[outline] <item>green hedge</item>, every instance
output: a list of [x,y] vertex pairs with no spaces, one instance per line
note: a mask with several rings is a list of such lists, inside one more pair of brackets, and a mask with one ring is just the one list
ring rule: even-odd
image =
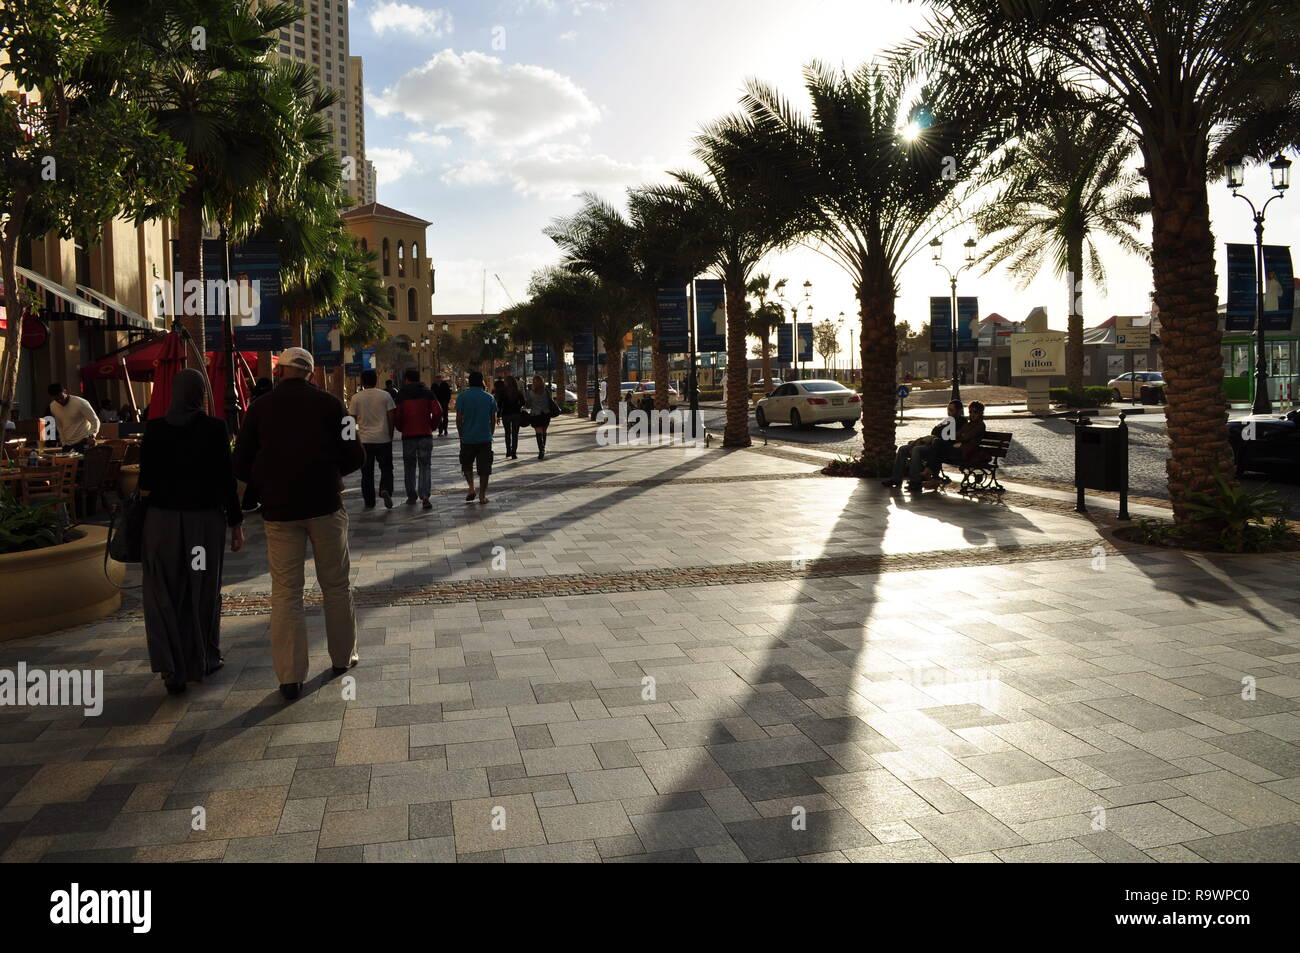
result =
[[1088,386],[1079,391],[1072,390],[1068,388],[1051,388],[1050,393],[1050,399],[1053,404],[1060,405],[1071,408],[1084,409],[1096,408],[1112,405],[1114,398],[1114,394],[1111,388],[1106,386]]

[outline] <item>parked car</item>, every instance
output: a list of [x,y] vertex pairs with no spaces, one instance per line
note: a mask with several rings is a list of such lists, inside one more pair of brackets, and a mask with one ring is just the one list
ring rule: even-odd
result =
[[1166,383],[1162,373],[1153,371],[1137,371],[1123,374],[1107,383],[1114,393],[1115,400],[1136,400],[1140,398],[1144,387],[1156,387],[1163,388]]
[[[633,402],[635,406],[645,408],[652,405],[656,388],[655,381],[639,381],[637,382],[623,382],[620,386],[620,397],[625,403],[630,392],[633,396]],[[670,385],[668,389],[668,404],[670,409],[678,406],[681,400],[680,395],[676,389]]]
[[1256,415],[1228,422],[1228,433],[1238,476],[1248,472],[1295,475],[1300,469],[1300,410],[1293,410],[1283,417]]
[[846,429],[854,429],[861,416],[861,396],[837,381],[829,380],[801,380],[780,385],[767,397],[759,401],[754,411],[759,428],[766,428],[770,423],[787,422],[793,427],[838,422]]
[[[577,395],[575,391],[568,389],[565,390],[563,400],[558,400],[559,403],[567,403],[576,404],[577,400]],[[553,395],[556,393],[556,385],[551,383],[550,387]]]

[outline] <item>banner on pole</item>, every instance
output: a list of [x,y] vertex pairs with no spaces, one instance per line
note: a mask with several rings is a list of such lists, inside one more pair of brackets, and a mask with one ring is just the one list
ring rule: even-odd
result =
[[685,284],[678,286],[663,286],[658,289],[656,299],[660,351],[666,354],[689,352],[689,304]]
[[[930,297],[930,317],[931,351],[935,353],[951,352],[952,347],[951,338],[952,310],[951,299],[947,297]],[[958,297],[958,352],[973,352],[978,350],[978,297]]]
[[596,359],[596,344],[594,331],[579,331],[574,333],[573,349],[575,366],[585,365],[589,366],[593,365]]
[[343,351],[340,339],[340,317],[337,311],[324,315],[315,316],[312,321],[313,341],[313,356],[316,366],[327,369],[336,368],[343,364]]
[[710,279],[695,280],[695,293],[697,329],[696,342],[698,351],[704,353],[725,351],[727,347],[726,336],[725,284],[722,280]]
[[802,364],[811,363],[813,359],[814,339],[813,324],[809,322],[799,322],[798,329],[800,344],[798,361]]
[[793,344],[793,337],[790,325],[782,324],[777,329],[777,360],[779,364],[790,366],[793,362],[794,351]]

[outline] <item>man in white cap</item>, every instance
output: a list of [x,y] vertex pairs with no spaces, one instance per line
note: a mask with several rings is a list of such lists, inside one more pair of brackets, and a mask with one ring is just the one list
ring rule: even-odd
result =
[[334,677],[341,675],[357,663],[356,626],[351,585],[347,514],[342,501],[342,477],[360,469],[365,455],[356,425],[339,399],[309,383],[315,365],[311,353],[296,347],[281,352],[276,373],[281,383],[251,406],[237,440],[234,457],[236,476],[258,489],[265,526],[272,591],[271,633],[273,664],[285,699],[297,699],[308,674],[308,641],[303,598],[306,545],[310,539],[316,573],[324,601],[326,634]]

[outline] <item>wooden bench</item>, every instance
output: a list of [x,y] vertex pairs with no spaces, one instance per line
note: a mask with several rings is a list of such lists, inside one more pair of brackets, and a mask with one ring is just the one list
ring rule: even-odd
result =
[[1000,432],[986,431],[980,443],[980,450],[988,458],[986,463],[956,465],[962,474],[963,478],[959,489],[962,494],[989,491],[1004,493],[1005,488],[998,479],[998,473],[1002,462],[1008,454],[1013,435],[1008,432]]

